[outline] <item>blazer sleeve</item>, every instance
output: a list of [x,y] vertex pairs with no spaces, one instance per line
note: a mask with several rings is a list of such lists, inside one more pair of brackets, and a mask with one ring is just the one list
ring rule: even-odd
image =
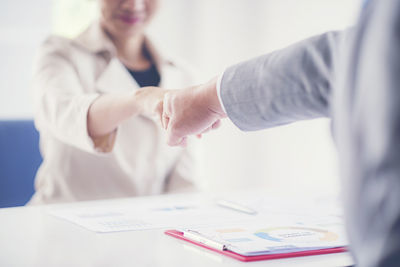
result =
[[100,95],[95,92],[85,92],[73,63],[69,60],[68,41],[57,37],[50,37],[42,46],[38,54],[34,70],[33,81],[34,114],[36,127],[40,130],[41,134],[49,134],[63,142],[89,152],[96,152],[92,139],[89,137],[87,129],[87,114],[91,103]]
[[94,144],[87,131],[87,113],[92,102],[100,95],[95,92],[85,92],[79,79],[79,75],[68,57],[68,41],[64,39],[56,37],[51,37],[45,41],[38,53],[34,70],[33,83],[34,114],[36,127],[40,130],[41,134],[49,134],[65,143],[90,152],[95,152]]
[[257,130],[288,123],[299,120],[330,116],[330,101],[332,82],[333,61],[336,56],[338,43],[342,32],[331,32],[310,38],[278,51],[237,64],[225,70],[221,80],[220,89],[221,99],[228,116],[236,126],[243,130]]

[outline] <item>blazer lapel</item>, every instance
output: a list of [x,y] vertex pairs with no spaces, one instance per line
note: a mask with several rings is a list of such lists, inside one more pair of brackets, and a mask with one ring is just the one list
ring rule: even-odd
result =
[[128,71],[123,65],[117,58],[113,57],[108,64],[104,71],[100,75],[95,83],[96,89],[101,92],[108,93],[113,93],[128,92],[133,91],[139,89],[139,85],[136,82],[131,76]]
[[161,87],[165,89],[179,89],[184,85],[180,85],[182,84],[182,74],[178,71],[177,71],[175,67],[165,64],[159,68],[160,73],[161,77],[160,86]]

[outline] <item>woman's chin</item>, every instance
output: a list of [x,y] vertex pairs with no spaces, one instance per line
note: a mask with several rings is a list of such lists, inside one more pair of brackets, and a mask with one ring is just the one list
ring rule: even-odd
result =
[[126,36],[141,34],[145,29],[145,24],[142,22],[138,22],[136,23],[131,24],[125,23],[119,23],[115,29],[118,32],[115,32],[119,35]]

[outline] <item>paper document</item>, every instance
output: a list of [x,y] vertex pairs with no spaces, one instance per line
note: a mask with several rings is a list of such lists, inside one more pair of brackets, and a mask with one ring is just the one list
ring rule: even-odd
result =
[[[95,232],[110,232],[173,228],[174,229],[206,227],[223,227],[236,224],[251,227],[251,222],[264,222],[268,223],[263,229],[274,226],[301,227],[301,223],[317,227],[336,225],[343,227],[341,212],[335,208],[328,208],[329,205],[319,205],[316,209],[312,204],[299,205],[297,200],[267,197],[263,195],[254,195],[247,197],[234,196],[231,200],[236,203],[243,204],[257,211],[257,214],[248,214],[234,209],[224,208],[217,204],[216,197],[202,197],[202,195],[184,195],[182,196],[164,196],[122,200],[79,203],[70,205],[49,207],[49,213],[57,217],[68,221]],[[238,233],[231,233],[233,240]],[[227,233],[220,237],[226,238]]]
[[220,208],[211,201],[158,201],[154,202],[150,198],[147,202],[143,201],[139,202],[135,201],[117,202],[114,204],[105,206],[100,204],[87,206],[83,203],[76,207],[60,208],[51,210],[50,214],[62,219],[69,221],[92,231],[99,232],[110,232],[140,230],[198,226],[205,226],[217,224],[222,224],[246,220],[250,219],[249,216],[230,210]]

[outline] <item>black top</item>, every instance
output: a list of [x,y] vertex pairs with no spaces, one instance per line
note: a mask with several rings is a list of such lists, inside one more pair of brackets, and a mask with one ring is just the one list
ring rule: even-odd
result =
[[128,69],[129,72],[135,81],[138,83],[140,87],[149,86],[159,86],[159,85],[161,78],[159,73],[155,65],[153,63],[152,66],[146,70],[138,71]]

